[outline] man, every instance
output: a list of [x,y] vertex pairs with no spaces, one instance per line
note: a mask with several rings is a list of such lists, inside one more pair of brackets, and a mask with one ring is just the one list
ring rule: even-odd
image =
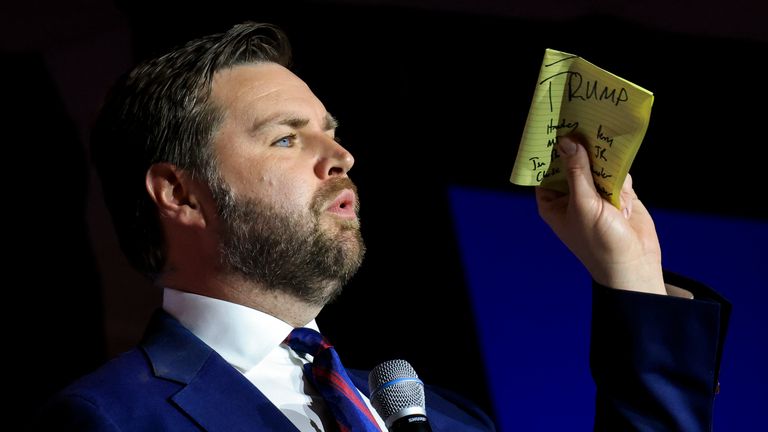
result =
[[[136,68],[113,89],[93,133],[92,151],[122,248],[132,264],[164,289],[163,310],[156,314],[141,345],[64,390],[47,408],[43,424],[60,429],[119,431],[136,430],[336,430],[339,414],[302,366],[314,360],[285,342],[295,327],[317,328],[314,319],[361,265],[365,248],[359,232],[357,191],[347,175],[355,160],[335,139],[336,121],[304,83],[286,68],[290,57],[287,41],[278,29],[264,24],[243,24],[221,34],[204,37]],[[627,181],[622,191],[621,212],[599,197],[594,186],[585,149],[574,139],[564,138],[558,143],[567,167],[570,195],[538,188],[537,199],[542,217],[585,265],[596,282],[592,363],[598,390],[597,430],[708,430],[711,420],[711,408],[728,309],[724,300],[695,283],[662,275],[660,248],[650,216]],[[427,412],[434,431],[494,430],[488,418],[469,402],[438,389],[427,390]],[[349,374],[375,427],[386,428],[369,402],[364,374]],[[666,297],[668,291],[692,295],[666,283],[685,284],[697,300]]]

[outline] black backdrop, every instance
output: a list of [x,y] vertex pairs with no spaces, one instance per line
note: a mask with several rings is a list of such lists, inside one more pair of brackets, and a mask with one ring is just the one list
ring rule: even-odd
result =
[[[364,265],[340,299],[322,312],[319,322],[351,367],[370,368],[384,359],[407,358],[426,381],[451,388],[491,409],[446,194],[449,185],[465,185],[528,194],[533,191],[507,183],[545,47],[575,53],[656,93],[651,124],[632,170],[639,194],[649,206],[766,219],[763,167],[767,154],[763,128],[768,112],[762,105],[768,95],[758,63],[768,52],[768,37],[751,39],[655,27],[652,21],[597,14],[552,19],[378,5],[301,1],[272,5],[227,3],[203,8],[176,1],[160,8],[152,1],[119,2],[119,26],[127,30],[132,51],[128,64],[159,53],[190,38],[218,31],[245,20],[274,22],[284,28],[294,44],[295,72],[304,79],[341,123],[338,134],[357,159],[351,175],[361,191],[363,231],[369,251]],[[55,389],[136,341],[147,314],[126,315],[127,304],[109,304],[111,290],[157,303],[157,291],[133,286],[139,280],[127,276],[109,277],[115,257],[101,248],[97,226],[105,214],[91,209],[101,203],[88,200],[87,138],[77,132],[71,109],[84,94],[103,93],[104,84],[83,82],[68,93],[56,87],[51,51],[62,51],[65,44],[51,43],[43,49],[26,47],[4,53],[2,70],[8,116],[7,247],[12,257],[8,286],[10,307],[30,312],[30,322],[13,325],[13,343],[24,354],[14,366],[28,374],[17,392],[18,414],[29,414]],[[112,60],[93,57],[67,69],[90,71]],[[131,318],[110,327],[109,318],[115,311]],[[91,29],[79,38],[97,38],[99,32]]]

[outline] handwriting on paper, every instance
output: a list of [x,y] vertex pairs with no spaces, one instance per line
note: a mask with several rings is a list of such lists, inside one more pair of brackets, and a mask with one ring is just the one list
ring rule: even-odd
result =
[[597,191],[618,208],[620,189],[642,141],[647,129],[654,97],[652,93],[636,85],[598,67],[577,56],[559,51],[547,49],[544,58],[510,181],[520,185],[540,185],[567,193],[567,183],[556,144],[559,137],[570,134],[579,134],[587,148],[591,163],[591,169]]

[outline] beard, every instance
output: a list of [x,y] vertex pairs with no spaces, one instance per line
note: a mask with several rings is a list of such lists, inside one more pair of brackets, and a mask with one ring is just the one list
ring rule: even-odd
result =
[[269,291],[286,293],[308,304],[322,306],[334,299],[341,291],[342,287],[356,272],[361,265],[365,250],[357,219],[351,220],[330,218],[333,226],[325,229],[320,220],[328,203],[344,189],[351,189],[356,192],[356,186],[347,177],[330,179],[314,195],[310,208],[305,212],[291,212],[261,200],[250,198],[236,197],[224,180],[219,177],[212,183],[211,190],[218,207],[221,224],[220,263],[227,272],[237,274]]

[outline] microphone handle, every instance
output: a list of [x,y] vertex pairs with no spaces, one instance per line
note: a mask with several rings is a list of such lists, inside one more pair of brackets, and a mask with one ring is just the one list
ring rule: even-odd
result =
[[426,416],[421,414],[414,414],[412,415],[405,416],[394,421],[389,429],[390,432],[433,432]]

